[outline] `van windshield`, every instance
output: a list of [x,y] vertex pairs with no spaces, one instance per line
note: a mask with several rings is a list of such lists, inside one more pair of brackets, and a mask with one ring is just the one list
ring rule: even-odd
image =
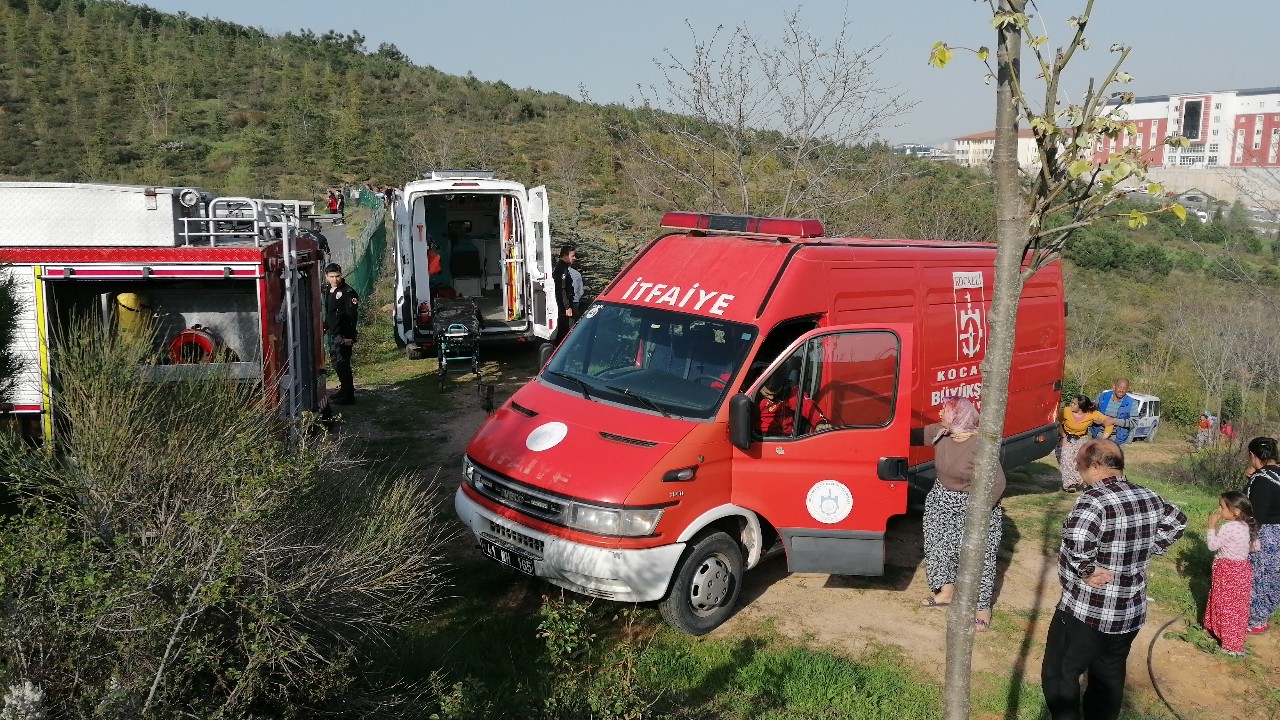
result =
[[590,307],[540,376],[546,382],[595,399],[601,398],[666,415],[695,419],[711,419],[722,402],[758,332],[753,326],[647,307],[597,303]]

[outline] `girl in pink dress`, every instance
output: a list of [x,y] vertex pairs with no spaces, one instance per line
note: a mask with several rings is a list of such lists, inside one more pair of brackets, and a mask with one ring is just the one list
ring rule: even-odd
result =
[[1257,547],[1257,526],[1250,501],[1241,492],[1224,492],[1220,497],[1219,509],[1209,516],[1206,538],[1208,548],[1216,553],[1212,568],[1211,586],[1204,621],[1205,629],[1220,640],[1222,651],[1234,657],[1243,657],[1246,653],[1244,643],[1248,622],[1253,575],[1248,554]]

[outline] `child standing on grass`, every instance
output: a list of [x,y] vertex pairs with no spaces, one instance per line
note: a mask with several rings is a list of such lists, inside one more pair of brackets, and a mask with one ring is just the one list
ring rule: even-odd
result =
[[1231,491],[1220,495],[1219,509],[1208,517],[1207,547],[1216,553],[1212,568],[1211,586],[1204,621],[1204,628],[1220,640],[1222,651],[1234,657],[1244,657],[1244,641],[1248,623],[1253,574],[1248,554],[1257,547],[1257,526],[1249,499],[1242,493]]

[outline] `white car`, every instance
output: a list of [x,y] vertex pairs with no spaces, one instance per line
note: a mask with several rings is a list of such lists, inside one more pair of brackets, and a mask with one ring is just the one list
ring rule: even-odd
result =
[[1129,393],[1129,396],[1138,402],[1138,408],[1131,415],[1136,421],[1131,431],[1131,439],[1135,440],[1142,439],[1149,441],[1155,440],[1160,422],[1161,402],[1158,396],[1135,393]]

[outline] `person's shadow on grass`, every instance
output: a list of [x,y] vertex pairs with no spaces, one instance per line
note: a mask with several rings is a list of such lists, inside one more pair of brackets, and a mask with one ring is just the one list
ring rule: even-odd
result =
[[1204,615],[1210,590],[1214,552],[1208,549],[1203,531],[1188,530],[1180,542],[1180,552],[1176,563],[1179,575],[1187,579],[1189,589],[1196,605],[1196,616],[1192,621],[1198,621]]

